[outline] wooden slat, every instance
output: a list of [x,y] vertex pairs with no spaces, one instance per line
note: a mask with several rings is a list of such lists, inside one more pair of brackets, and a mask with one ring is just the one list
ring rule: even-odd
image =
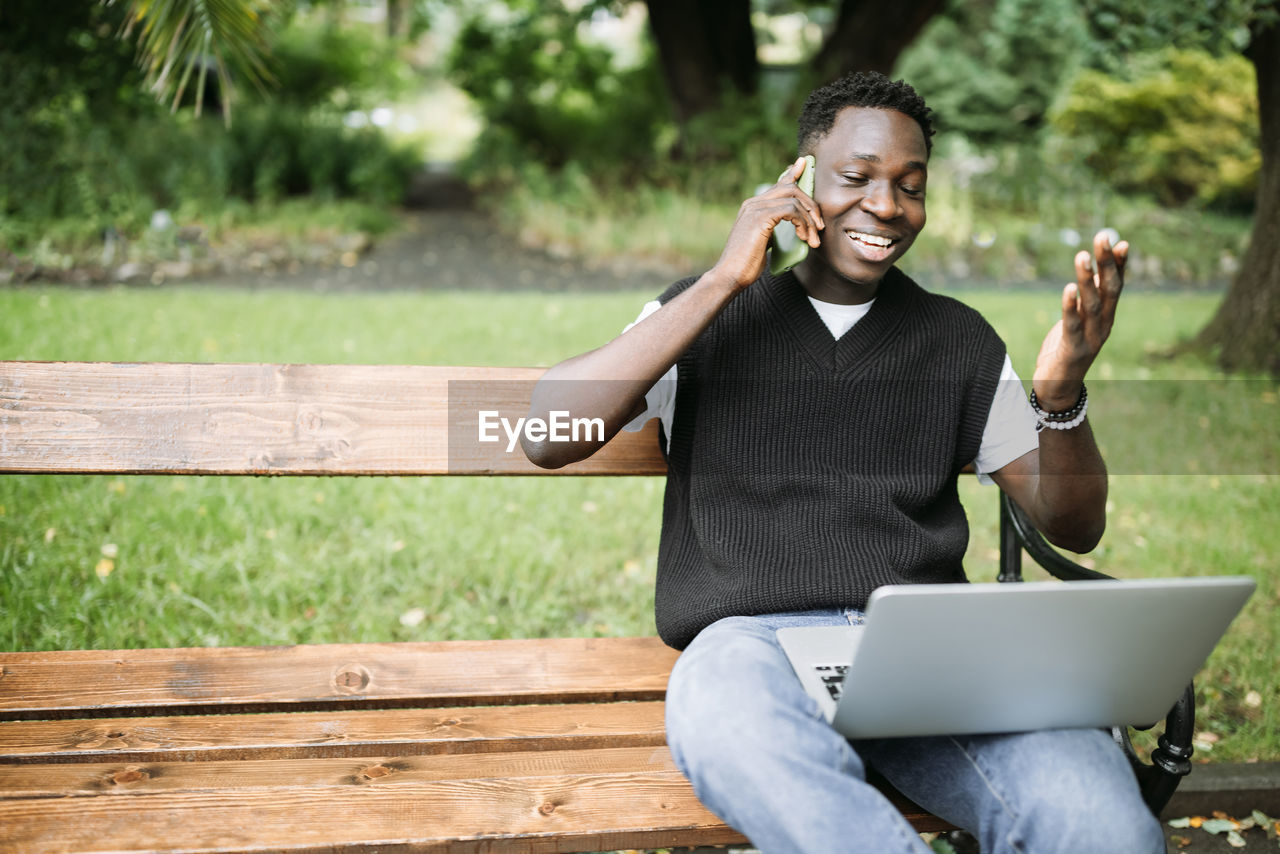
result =
[[677,770],[667,748],[662,744],[643,747],[417,756],[384,753],[373,757],[186,762],[106,762],[0,765],[0,799],[137,795],[176,792],[413,785],[455,780],[590,775],[624,775]]
[[0,824],[6,831],[0,850],[32,854],[49,851],[435,851],[594,851],[668,844],[678,838],[682,844],[713,844],[743,841],[688,795],[688,783],[675,771],[624,776],[596,775],[448,781],[416,785],[347,787],[340,789],[271,789],[166,793],[140,796],[45,798],[0,801]]
[[[123,762],[0,766],[0,801],[33,798],[118,796],[184,792],[268,789],[417,785],[459,780],[592,775],[626,776],[679,771],[665,746],[430,756],[384,755],[359,759],[321,759],[129,763]],[[875,783],[912,823],[923,826],[934,818],[879,779]],[[684,797],[696,799],[690,788]]]
[[[404,366],[26,362],[0,362],[0,473],[368,474],[377,475],[448,474],[546,474],[526,460],[519,448],[507,452],[507,440],[479,442],[479,411],[491,409],[512,422],[525,415],[531,388],[544,369]],[[557,471],[561,474],[666,474],[653,423],[642,433],[622,433],[590,459]]]
[[[425,849],[490,838],[496,850],[532,850],[515,844],[521,837],[540,849],[573,851],[680,844],[720,844],[744,841],[701,806],[663,747],[516,754],[383,758],[379,760],[291,760],[233,762],[0,766],[0,825],[10,829],[9,839],[23,850],[207,850],[268,850],[299,845],[305,850],[350,846],[359,851],[386,844]],[[920,830],[943,829],[945,825],[892,793],[895,804]]]
[[214,711],[269,711],[408,706],[445,706],[662,699],[676,652],[652,638],[599,638],[330,645],[18,653],[0,653],[0,721],[88,714],[133,715],[160,708],[196,713]]
[[650,746],[664,745],[663,703],[657,702],[461,708],[447,710],[394,710],[187,716],[0,722],[0,762],[35,763],[104,761],[125,762],[162,762],[395,756]]

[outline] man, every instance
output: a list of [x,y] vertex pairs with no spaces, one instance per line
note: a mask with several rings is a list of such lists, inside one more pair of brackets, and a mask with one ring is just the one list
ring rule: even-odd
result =
[[[1128,246],[1100,236],[1075,258],[1075,279],[1062,292],[1062,319],[1049,331],[1035,366],[1032,401],[1025,401],[1001,340],[978,314],[954,300],[925,292],[894,267],[924,226],[931,113],[910,86],[868,73],[850,76],[811,93],[799,118],[799,158],[770,190],[744,202],[718,263],[703,275],[672,285],[621,337],[551,368],[534,391],[530,414],[545,418],[552,409],[605,420],[605,440],[625,426],[661,417],[669,467],[655,612],[661,636],[681,653],[667,695],[667,735],[674,757],[705,804],[765,852],[922,852],[928,850],[897,811],[864,779],[871,766],[924,807],[976,834],[985,853],[1073,851],[1149,854],[1164,850],[1161,828],[1144,805],[1126,759],[1102,731],[1085,730],[848,742],[830,727],[800,685],[773,635],[780,626],[860,623],[867,596],[882,583],[960,581],[968,528],[956,492],[956,475],[969,462],[1013,497],[1052,542],[1080,553],[1096,546],[1105,525],[1106,471],[1087,422],[1084,377],[1112,327]],[[797,267],[775,276],[765,270],[769,236],[784,219],[811,248]],[[524,443],[532,461],[553,468],[588,456],[603,441]],[[812,198],[796,187],[808,153],[816,158]]]

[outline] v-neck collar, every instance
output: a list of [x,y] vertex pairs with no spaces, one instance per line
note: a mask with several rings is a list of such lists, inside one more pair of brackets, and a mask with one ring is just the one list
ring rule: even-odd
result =
[[871,310],[839,339],[835,339],[809,300],[807,292],[790,269],[777,276],[768,275],[765,285],[774,307],[798,344],[818,369],[829,372],[853,373],[892,338],[892,333],[906,318],[906,309],[913,300],[918,287],[895,267],[888,271],[878,287]]

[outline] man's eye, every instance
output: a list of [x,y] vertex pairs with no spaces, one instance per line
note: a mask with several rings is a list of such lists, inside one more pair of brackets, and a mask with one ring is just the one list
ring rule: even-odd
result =
[[910,196],[917,197],[923,196],[925,191],[923,187],[909,186],[903,186],[901,190]]
[[868,180],[865,176],[858,174],[849,174],[847,173],[841,176],[851,183],[859,184],[864,183]]

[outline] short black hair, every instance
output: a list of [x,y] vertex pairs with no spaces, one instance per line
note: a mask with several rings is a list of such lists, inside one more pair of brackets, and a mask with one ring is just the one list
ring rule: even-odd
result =
[[830,131],[839,112],[847,107],[860,107],[895,110],[907,115],[918,123],[923,133],[927,153],[931,153],[933,133],[932,111],[914,88],[902,80],[893,81],[882,73],[873,71],[848,74],[811,92],[804,104],[797,122],[798,132],[798,149],[801,154],[811,153],[818,141]]

